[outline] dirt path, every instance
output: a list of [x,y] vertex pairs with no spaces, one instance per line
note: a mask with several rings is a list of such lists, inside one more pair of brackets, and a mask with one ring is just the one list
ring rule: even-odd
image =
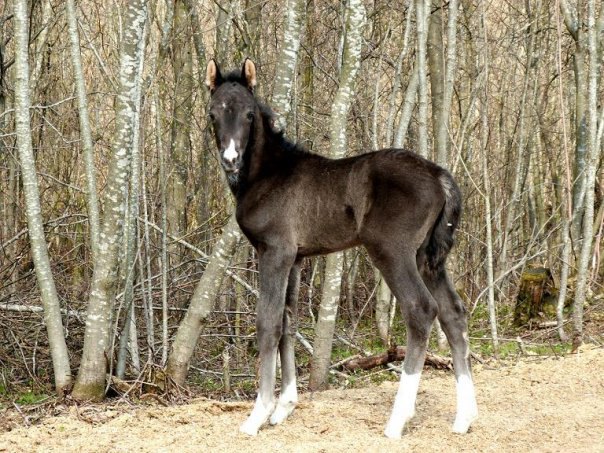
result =
[[387,440],[381,434],[395,394],[396,384],[388,382],[374,388],[327,391],[317,395],[304,394],[294,416],[283,426],[263,429],[257,437],[252,439],[239,434],[237,428],[251,407],[251,403],[224,403],[201,401],[180,407],[134,409],[120,413],[109,410],[101,414],[107,421],[92,423],[80,420],[75,413],[47,419],[37,426],[17,429],[0,435],[0,451],[17,452],[212,452],[271,452],[436,451],[522,452],[527,451],[604,451],[604,349],[587,349],[577,356],[527,360],[495,370],[484,367],[475,370],[480,416],[469,434],[462,436],[449,433],[455,410],[454,381],[450,373],[424,372],[418,399],[417,415],[400,441]]

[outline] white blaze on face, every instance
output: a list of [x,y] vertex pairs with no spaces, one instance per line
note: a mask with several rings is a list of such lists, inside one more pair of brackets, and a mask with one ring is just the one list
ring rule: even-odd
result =
[[231,139],[229,144],[227,148],[224,150],[223,154],[223,158],[227,161],[231,162],[235,160],[238,156],[238,155],[237,151],[235,147],[235,143],[233,139]]

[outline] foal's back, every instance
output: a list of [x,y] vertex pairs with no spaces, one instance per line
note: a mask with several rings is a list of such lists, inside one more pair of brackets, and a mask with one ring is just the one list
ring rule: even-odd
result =
[[286,166],[287,170],[270,175],[253,186],[238,209],[244,230],[261,242],[268,240],[278,231],[281,239],[286,239],[296,248],[299,256],[322,254],[361,244],[370,244],[388,232],[407,244],[415,244],[416,250],[421,245],[445,202],[445,196],[438,177],[444,173],[443,169],[411,152],[400,150],[388,149],[343,159],[330,159],[312,154],[302,154]]

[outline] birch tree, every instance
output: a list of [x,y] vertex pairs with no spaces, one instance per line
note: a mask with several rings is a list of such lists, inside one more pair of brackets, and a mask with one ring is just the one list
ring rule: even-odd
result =
[[427,37],[430,8],[430,0],[416,0],[417,36],[417,59],[419,92],[418,107],[418,154],[426,158],[428,157],[428,97],[427,60]]
[[80,43],[77,25],[77,18],[74,0],[67,0],[66,4],[67,8],[67,17],[68,29],[71,47],[71,59],[75,78],[82,147],[84,157],[87,189],[87,203],[90,233],[90,242],[93,255],[93,263],[98,253],[99,221],[99,211],[96,178],[96,173],[94,163],[94,153],[90,123],[85,83],[80,52]]
[[[531,8],[530,3],[526,2],[527,14],[531,24],[528,30],[528,46],[527,44],[525,71],[519,109],[517,146],[515,174],[505,220],[502,242],[501,252],[499,261],[500,273],[503,273],[508,264],[508,251],[510,243],[510,237],[514,224],[517,220],[516,215],[516,208],[521,203],[530,156],[530,149],[527,148],[528,135],[527,112],[531,104],[529,101],[529,89],[531,80],[535,81],[534,72],[535,64],[532,63],[535,44],[535,38],[538,22],[534,19]],[[539,8],[539,1],[535,7]]]
[[439,157],[439,151],[442,152],[445,150],[442,144],[438,143],[439,136],[438,132],[440,125],[440,114],[443,109],[444,97],[444,85],[445,67],[444,54],[443,31],[443,11],[440,0],[430,0],[433,11],[429,18],[426,55],[427,64],[429,71],[431,110],[434,148],[436,156],[434,160],[441,165],[446,164],[446,154]]
[[567,0],[560,0],[560,6],[566,27],[574,42],[574,50],[572,54],[575,86],[575,113],[574,117],[575,127],[575,147],[573,184],[573,216],[571,230],[571,237],[576,241],[581,235],[581,228],[584,209],[585,190],[585,182],[586,158],[588,146],[587,115],[587,100],[588,86],[586,74],[586,65],[585,60],[588,49],[587,37],[582,22],[582,11],[569,4]]
[[[331,121],[330,125],[331,141],[330,153],[331,157],[338,158],[344,157],[347,150],[347,126],[348,114],[354,92],[354,84],[360,65],[363,26],[365,22],[365,9],[361,0],[350,0],[347,11],[346,29],[341,32],[345,34],[345,39],[339,81],[339,86],[331,110]],[[327,381],[330,362],[335,323],[340,297],[342,275],[343,269],[343,253],[339,252],[326,256],[325,274],[322,291],[321,304],[315,329],[314,353],[311,362],[311,371],[309,385],[310,390],[319,390],[327,387]]]
[[432,113],[436,162],[443,167],[448,167],[449,145],[449,121],[454,82],[456,73],[457,63],[456,47],[457,37],[458,0],[451,0],[448,5],[448,19],[446,31],[446,53],[443,49],[443,36],[441,6],[439,1],[437,5],[433,5],[437,11],[431,16],[429,28],[429,37],[428,58],[430,69],[430,77],[432,89]]
[[[430,76],[432,107],[432,120],[435,154],[435,161],[444,168],[448,168],[449,144],[448,132],[449,118],[457,60],[456,53],[457,20],[458,4],[457,0],[450,1],[448,11],[446,61],[443,40],[443,24],[441,2],[437,0],[432,0],[434,11],[430,18],[428,32],[428,60],[430,71]],[[448,345],[446,337],[437,318],[435,324],[439,350],[444,350]]]
[[14,0],[15,74],[15,127],[25,201],[25,205],[31,250],[41,299],[44,309],[44,320],[48,336],[53,366],[56,392],[62,394],[71,384],[71,375],[68,352],[65,341],[59,301],[52,273],[41,213],[40,200],[30,127],[29,66],[28,57],[29,35],[28,1],[23,0]]
[[396,104],[399,90],[401,87],[403,72],[403,64],[409,50],[409,43],[411,35],[412,25],[411,18],[412,20],[413,12],[414,0],[407,0],[406,4],[407,8],[404,31],[402,37],[401,50],[398,57],[391,95],[390,94],[389,109],[386,126],[386,143],[388,147],[394,143],[394,125],[396,113]]
[[[186,231],[187,184],[189,175],[191,148],[190,130],[191,126],[193,83],[193,68],[190,27],[187,8],[182,0],[175,0],[174,21],[172,43],[172,63],[174,75],[174,87],[170,155],[170,172],[168,182],[168,194],[170,202],[167,206],[169,232],[177,236],[183,235]],[[176,246],[172,250],[178,250]]]
[[491,201],[488,158],[489,129],[488,120],[488,100],[489,60],[487,33],[487,25],[486,8],[482,4],[481,19],[483,39],[483,85],[480,108],[481,125],[480,142],[483,153],[482,160],[482,172],[484,187],[484,192],[483,196],[485,205],[486,232],[486,258],[488,294],[487,299],[487,304],[493,347],[496,354],[499,347],[494,290],[493,247],[492,234]]
[[[131,352],[136,350],[137,345],[132,345],[130,338],[136,329],[134,310],[134,278],[138,237],[137,221],[139,214],[140,183],[141,179],[140,122],[140,106],[136,105],[133,117],[133,132],[130,163],[131,169],[126,201],[127,205],[125,209],[123,251],[119,264],[120,278],[124,288],[122,302],[124,309],[124,320],[120,338],[116,374],[118,378],[123,379],[125,374],[127,352],[129,343]],[[142,56],[138,60],[139,66],[136,81],[135,79],[136,92],[134,96],[136,102],[140,103],[142,86],[141,79],[143,70],[144,60]],[[163,355],[167,356],[168,337],[167,328],[164,328]],[[131,356],[135,359],[138,355],[135,351]],[[145,41],[144,28],[141,42]],[[133,359],[133,367],[137,367]]]
[[[596,31],[596,19],[595,0],[588,0],[587,17],[587,54],[589,62],[587,110],[587,153],[585,165],[585,206],[583,222],[583,238],[578,265],[577,284],[573,309],[573,345],[575,349],[583,342],[583,306],[587,297],[588,270],[592,249],[594,226],[594,212],[596,171],[598,165],[600,145],[598,137],[598,120],[597,104],[598,100],[598,79],[600,60],[598,53],[598,46],[603,44],[598,42],[598,35]],[[602,10],[599,15],[604,16],[604,12]]]
[[123,16],[122,39],[120,45],[119,84],[115,110],[116,114],[116,125],[113,149],[104,197],[104,216],[99,238],[99,254],[93,274],[86,318],[86,326],[83,352],[78,375],[73,391],[73,396],[80,400],[100,400],[104,397],[110,332],[110,326],[117,287],[117,267],[123,234],[123,222],[126,206],[127,187],[131,168],[131,152],[135,135],[136,115],[140,101],[140,91],[136,85],[140,82],[141,60],[144,54],[144,30],[147,18],[147,2],[143,0],[133,0],[127,3]]
[[225,273],[238,245],[242,236],[234,214],[233,214],[225,227],[219,240],[214,246],[205,270],[193,293],[187,311],[176,332],[168,358],[166,369],[167,374],[177,383],[181,385],[185,382],[190,361],[195,349],[204,321],[211,312],[218,295]]
[[300,43],[302,27],[304,26],[306,9],[304,0],[288,0],[286,8],[285,28],[283,44],[279,53],[277,69],[275,77],[275,87],[273,91],[272,102],[272,106],[277,116],[275,123],[277,127],[283,130],[287,122],[287,117],[291,109],[291,94]]
[[562,195],[562,220],[561,239],[563,246],[561,258],[561,264],[558,301],[557,302],[556,313],[558,334],[561,341],[567,341],[568,337],[564,329],[564,315],[563,311],[566,300],[570,270],[570,263],[572,244],[570,233],[573,214],[572,197],[572,187],[571,168],[568,145],[568,139],[564,95],[563,77],[562,54],[562,36],[560,20],[559,0],[555,6],[556,9],[555,16],[557,36],[557,55],[556,60],[558,75],[559,109],[560,109],[562,122],[562,145],[564,157],[564,168],[565,182]]

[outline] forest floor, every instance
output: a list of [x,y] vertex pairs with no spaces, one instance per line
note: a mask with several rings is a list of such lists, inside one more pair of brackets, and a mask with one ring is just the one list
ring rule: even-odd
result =
[[604,452],[604,349],[586,346],[579,353],[562,357],[526,357],[513,362],[477,365],[474,369],[480,415],[468,434],[461,436],[450,432],[455,410],[455,387],[452,372],[425,370],[418,397],[417,414],[405,431],[402,440],[388,440],[381,435],[398,385],[392,382],[361,388],[302,394],[298,409],[284,425],[264,428],[255,439],[239,434],[238,427],[252,407],[252,402],[232,403],[198,399],[184,405],[164,407],[159,405],[142,407],[94,405],[65,407],[61,415],[42,418],[36,425],[13,427],[0,435],[0,452],[224,452],[260,452],[423,451],[489,451],[500,452],[525,451]]

